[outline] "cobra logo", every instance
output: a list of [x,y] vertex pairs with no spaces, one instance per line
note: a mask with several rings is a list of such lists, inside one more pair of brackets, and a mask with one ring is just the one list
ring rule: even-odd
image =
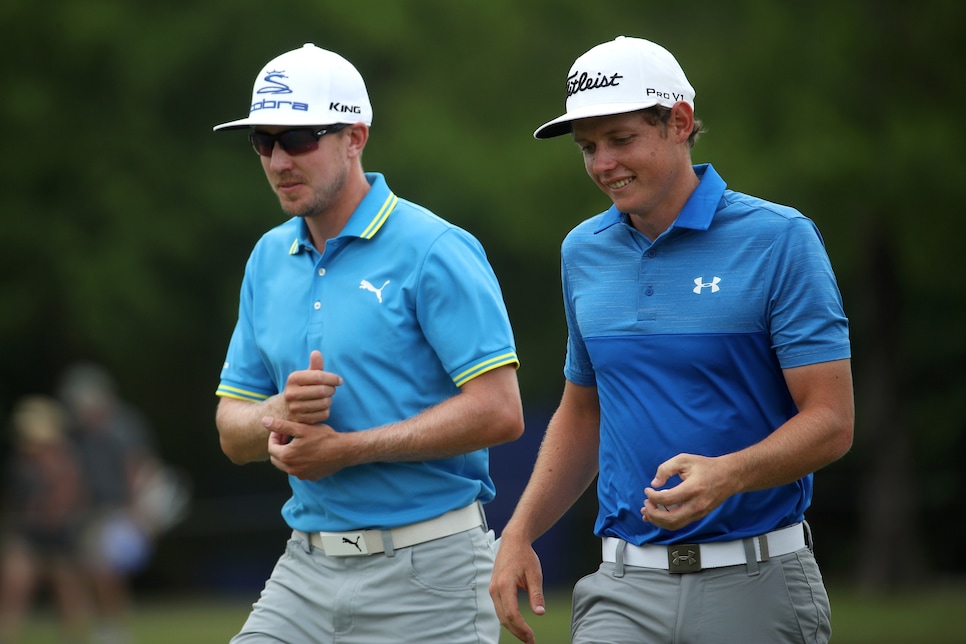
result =
[[270,85],[259,88],[256,93],[259,94],[289,94],[293,92],[285,83],[279,80],[289,78],[285,75],[284,70],[278,71],[273,70],[266,73],[264,81]]

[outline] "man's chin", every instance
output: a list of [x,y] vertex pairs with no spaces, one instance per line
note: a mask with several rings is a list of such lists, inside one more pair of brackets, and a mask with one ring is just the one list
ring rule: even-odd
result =
[[280,201],[281,210],[289,217],[298,217],[302,218],[310,216],[312,215],[311,209],[305,206],[300,206],[297,204]]

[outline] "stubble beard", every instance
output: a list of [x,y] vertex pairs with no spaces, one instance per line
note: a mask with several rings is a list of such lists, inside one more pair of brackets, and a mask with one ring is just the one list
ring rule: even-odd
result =
[[304,218],[309,218],[321,215],[328,211],[337,200],[346,184],[348,175],[348,165],[343,165],[327,184],[314,191],[310,201],[301,206],[297,203],[288,204],[283,199],[280,203],[283,212],[290,216]]

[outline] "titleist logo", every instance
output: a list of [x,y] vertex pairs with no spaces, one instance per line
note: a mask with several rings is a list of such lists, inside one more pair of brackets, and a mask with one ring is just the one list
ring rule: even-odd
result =
[[592,78],[585,72],[574,72],[567,78],[567,98],[582,91],[607,87],[616,86],[620,84],[619,80],[625,78],[619,73],[614,73],[608,76],[598,72],[596,76]]

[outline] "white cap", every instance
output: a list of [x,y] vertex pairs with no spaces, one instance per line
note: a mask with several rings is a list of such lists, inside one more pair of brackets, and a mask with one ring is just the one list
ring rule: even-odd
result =
[[625,113],[660,105],[670,107],[680,100],[694,107],[695,94],[682,69],[671,53],[659,45],[644,39],[620,36],[614,40],[596,46],[575,60],[567,77],[566,114],[539,127],[534,133],[535,138],[544,139],[570,133],[572,120]]
[[372,110],[364,81],[357,69],[342,56],[309,43],[300,48],[284,53],[268,63],[257,76],[253,88],[249,115],[245,118],[217,125],[214,130],[235,129],[258,125],[297,126],[317,126],[334,124],[363,122],[370,126],[372,121]]

